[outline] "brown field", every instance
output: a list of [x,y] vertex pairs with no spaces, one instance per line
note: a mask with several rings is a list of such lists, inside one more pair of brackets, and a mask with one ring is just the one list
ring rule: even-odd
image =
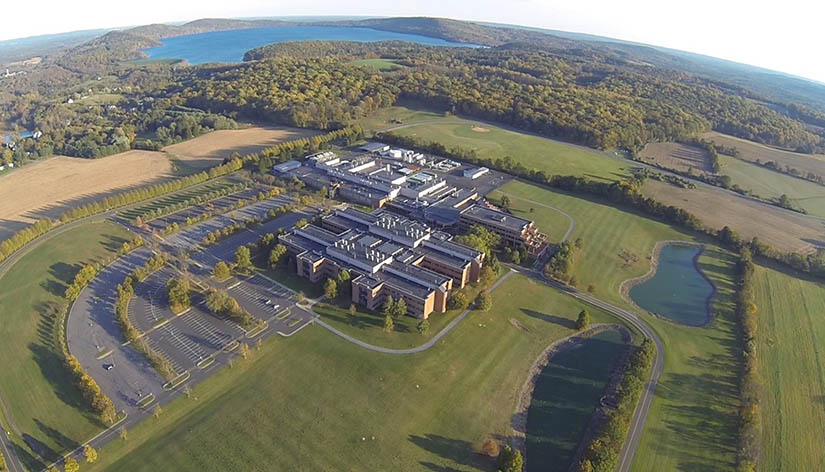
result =
[[212,132],[184,142],[165,147],[164,151],[177,158],[184,164],[191,167],[209,167],[213,165],[236,152],[241,155],[254,153],[283,141],[314,135],[319,133],[313,130],[283,127],[252,127],[235,130],[221,130]]
[[40,218],[57,216],[70,206],[82,204],[100,197],[109,192],[151,182],[170,175],[171,165],[164,153],[134,150],[104,158],[93,160],[59,156],[26,166],[0,178],[0,239],[7,237],[13,232]]
[[781,150],[760,144],[726,135],[715,132],[709,132],[702,135],[703,139],[711,140],[719,144],[727,146],[734,146],[739,150],[740,154],[739,158],[748,161],[754,162],[758,159],[762,162],[775,161],[781,165],[787,165],[800,170],[806,173],[811,172],[816,174],[825,176],[825,155],[810,155]]
[[650,180],[645,183],[643,190],[645,194],[667,204],[682,208],[694,214],[706,225],[718,229],[726,225],[748,238],[756,237],[783,251],[797,251],[810,252],[816,247],[825,247],[825,225],[822,221],[784,211],[778,208],[725,194],[718,190],[705,188],[689,189],[678,188],[666,183]]
[[647,144],[643,150],[639,153],[639,157],[647,163],[682,172],[686,172],[692,169],[695,172],[710,172],[707,153],[702,149],[678,143],[666,143],[653,143]]

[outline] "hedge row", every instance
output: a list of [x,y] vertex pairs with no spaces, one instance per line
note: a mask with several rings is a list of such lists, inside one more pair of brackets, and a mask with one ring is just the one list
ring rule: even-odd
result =
[[738,275],[738,287],[736,311],[741,327],[740,331],[742,348],[742,371],[739,387],[740,404],[739,425],[738,472],[755,471],[761,451],[761,439],[762,435],[760,403],[761,381],[758,371],[758,361],[756,349],[757,342],[756,337],[758,325],[757,315],[758,309],[755,300],[753,282],[754,266],[750,249],[746,247],[740,251],[740,257],[737,265]]

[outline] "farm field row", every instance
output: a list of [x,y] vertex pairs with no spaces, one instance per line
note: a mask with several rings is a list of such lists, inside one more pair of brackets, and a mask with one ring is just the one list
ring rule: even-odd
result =
[[3,361],[3,380],[0,384],[0,395],[8,407],[12,419],[24,437],[15,437],[21,461],[32,470],[40,470],[44,464],[55,459],[56,455],[92,436],[101,428],[100,424],[80,406],[82,401],[62,363],[62,358],[55,343],[55,314],[64,302],[63,295],[65,288],[83,264],[98,261],[115,252],[130,236],[124,228],[110,223],[88,223],[55,236],[41,243],[25,255],[0,278],[0,357]]
[[586,290],[591,284],[594,295],[617,306],[633,309],[620,295],[619,286],[623,280],[643,275],[650,267],[649,257],[657,241],[681,240],[707,243],[707,247],[699,259],[699,266],[717,287],[713,305],[715,319],[706,327],[687,327],[646,315],[646,320],[658,333],[666,347],[664,369],[631,470],[675,470],[697,468],[712,470],[731,470],[735,461],[737,408],[738,410],[736,339],[733,315],[733,256],[704,239],[599,201],[547,190],[520,182],[510,182],[491,195],[497,199],[505,191],[516,206],[520,199],[528,199],[557,207],[575,216],[577,226],[571,238],[582,237],[584,248],[575,254],[573,274],[580,288]]
[[758,160],[762,162],[775,161],[782,166],[790,166],[805,172],[811,172],[825,176],[825,155],[816,155],[802,154],[778,149],[742,139],[716,132],[711,132],[701,135],[703,139],[714,141],[717,144],[736,147],[740,153],[740,158],[754,162]]
[[825,285],[821,282],[807,279],[799,274],[788,273],[773,267],[757,265],[754,277],[759,326],[757,351],[760,362],[760,372],[764,386],[761,405],[763,430],[762,457],[759,470],[767,471],[825,470],[825,453],[821,446],[825,439],[825,409],[822,402],[825,397],[825,372],[820,348],[825,342],[825,326],[822,322],[822,315],[825,311]]
[[[511,421],[517,398],[532,362],[552,341],[572,334],[575,316],[585,306],[573,299],[520,275],[509,278],[496,291],[494,309],[487,313],[474,312],[431,350],[411,356],[382,355],[360,348],[312,325],[293,338],[271,340],[248,362],[240,362],[232,369],[225,369],[194,389],[191,399],[182,398],[167,407],[159,419],[150,420],[130,431],[127,441],[115,441],[101,451],[101,463],[88,470],[156,470],[163,467],[178,470],[221,470],[241,468],[248,470],[348,470],[354,468],[373,470],[408,470],[412,468],[461,471],[490,470],[494,463],[476,452],[486,438],[502,439],[512,435]],[[598,310],[590,309],[594,322],[617,322],[614,318]],[[595,405],[575,405],[586,410]]]

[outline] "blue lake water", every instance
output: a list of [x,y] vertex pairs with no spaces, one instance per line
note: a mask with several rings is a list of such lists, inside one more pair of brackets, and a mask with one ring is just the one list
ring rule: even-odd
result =
[[713,287],[696,266],[694,260],[703,249],[693,246],[666,245],[661,250],[656,274],[649,280],[632,288],[629,294],[630,298],[640,307],[659,316],[687,325],[696,326],[705,324],[709,320],[708,301],[713,293]]
[[474,47],[476,45],[455,43],[435,38],[363,28],[348,27],[304,26],[285,26],[212,32],[163,39],[162,46],[143,50],[152,59],[185,59],[192,64],[200,64],[214,62],[241,62],[245,52],[256,47],[279,42],[313,40],[341,40],[367,42],[390,40],[397,40],[437,46],[461,46]]

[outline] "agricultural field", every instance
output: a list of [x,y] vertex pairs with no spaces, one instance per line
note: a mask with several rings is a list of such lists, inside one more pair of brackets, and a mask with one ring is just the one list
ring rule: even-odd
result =
[[352,61],[351,64],[359,66],[371,67],[383,72],[386,71],[390,71],[403,68],[392,60],[386,59],[377,58],[375,59],[364,59]]
[[825,381],[820,350],[825,340],[825,327],[822,322],[822,315],[825,311],[825,285],[773,267],[757,265],[754,278],[759,327],[757,352],[760,360],[760,372],[764,387],[761,402],[763,437],[760,471],[825,470],[825,452],[821,446],[825,439],[825,409],[822,404],[825,397]]
[[449,147],[454,146],[475,150],[480,157],[493,158],[501,158],[508,156],[530,168],[535,168],[553,174],[577,175],[608,180],[616,180],[629,175],[629,165],[610,158],[591,149],[505,129],[495,125],[432,112],[401,107],[392,107],[378,112],[361,122],[366,129],[377,130],[388,129],[399,135],[416,137],[431,141],[437,141]]
[[599,298],[627,309],[634,309],[619,293],[621,281],[642,275],[649,270],[651,252],[657,241],[676,240],[703,242],[709,244],[699,259],[699,266],[716,286],[717,292],[713,302],[715,318],[707,327],[692,327],[680,325],[644,314],[646,321],[653,326],[667,347],[663,372],[631,470],[732,470],[735,459],[738,399],[736,374],[738,370],[736,339],[733,315],[733,256],[700,237],[682,232],[670,226],[600,201],[547,190],[520,182],[510,182],[492,195],[498,199],[504,191],[516,203],[518,198],[529,199],[564,210],[574,216],[577,224],[571,238],[583,238],[583,248],[574,255],[574,275],[580,289],[592,291]]
[[775,161],[781,165],[796,168],[804,172],[811,172],[816,174],[825,176],[825,155],[814,155],[802,154],[778,149],[742,139],[714,132],[702,134],[702,139],[711,140],[718,144],[736,147],[740,153],[739,159],[755,162],[758,160],[762,162]]
[[733,183],[763,198],[777,198],[784,194],[788,196],[796,207],[802,208],[809,214],[825,218],[825,186],[770,170],[751,163],[724,155],[720,155],[721,173],[730,176]]
[[646,163],[663,167],[681,172],[687,172],[692,171],[697,173],[704,172],[711,172],[709,159],[705,150],[691,146],[678,143],[665,142],[661,143],[650,143],[645,146],[643,150],[639,153],[639,157]]
[[99,159],[84,159],[59,156],[25,166],[0,178],[0,239],[6,238],[12,233],[43,217],[55,217],[69,208],[102,198],[110,193],[158,181],[170,175],[171,167],[169,160],[161,153],[135,150]]
[[168,146],[162,149],[168,154],[186,167],[195,168],[205,168],[217,165],[224,159],[236,153],[242,156],[257,152],[285,141],[319,134],[312,130],[284,127],[260,126],[230,130],[222,130],[214,131],[186,141]]
[[712,228],[720,229],[726,225],[748,238],[756,237],[783,251],[810,251],[816,246],[821,246],[825,241],[825,228],[820,221],[806,216],[762,203],[732,196],[724,197],[719,190],[701,187],[694,189],[683,189],[658,181],[648,180],[643,187],[643,193],[666,204],[682,208],[694,214],[706,225]]
[[[510,437],[516,401],[532,362],[550,343],[573,332],[573,321],[583,306],[574,299],[519,275],[507,279],[495,293],[494,309],[487,313],[474,312],[430,351],[410,356],[384,355],[362,349],[313,324],[294,337],[270,339],[249,361],[240,361],[231,369],[224,369],[193,389],[191,399],[182,397],[167,407],[158,419],[149,419],[129,432],[127,441],[117,440],[100,450],[100,462],[85,470],[268,470],[445,470],[462,471],[495,470],[492,461],[477,452],[485,439]],[[617,322],[614,318],[592,308],[593,322]]]
[[20,431],[11,430],[21,461],[31,470],[39,470],[61,453],[94,435],[101,427],[98,421],[80,406],[81,399],[63,365],[55,339],[54,313],[63,301],[62,297],[66,286],[83,264],[98,261],[115,252],[130,236],[121,226],[103,222],[85,224],[54,236],[38,244],[0,276],[0,357],[3,361],[3,380],[0,384],[0,396],[7,405],[11,418]]

